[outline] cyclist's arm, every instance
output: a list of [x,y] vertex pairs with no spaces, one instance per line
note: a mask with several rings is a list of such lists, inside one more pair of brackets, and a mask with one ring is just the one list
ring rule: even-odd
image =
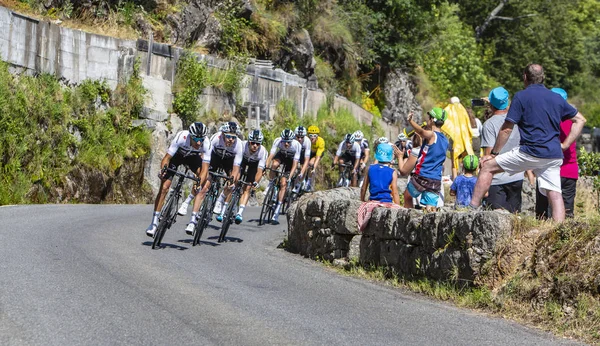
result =
[[364,154],[365,154],[363,159],[362,162],[363,163],[366,165],[367,161],[368,163],[370,153],[370,149],[366,148],[365,150],[364,148]]
[[[292,166],[291,171],[290,169],[290,174],[294,174],[292,173],[296,172],[297,166],[298,168],[298,162],[300,161],[294,160]],[[292,178],[290,175],[290,179]]]
[[236,154],[234,158],[232,174],[233,179],[232,183],[236,183],[239,178],[240,170],[240,166],[243,159],[243,154],[244,148],[242,144],[242,141],[238,139],[237,141],[236,139],[236,147],[235,152]]
[[323,154],[325,150],[325,143],[324,141],[320,136],[317,140],[317,146],[316,155],[317,157],[321,157]]
[[361,188],[361,192],[360,197],[361,201],[366,202],[366,192],[368,188],[369,184],[369,169],[367,169],[365,173],[365,175],[362,187]]
[[167,154],[166,153],[161,161],[160,169],[161,167],[161,169],[165,167],[166,166],[168,166],[172,157],[173,156],[168,153]]
[[341,157],[343,146],[345,143],[343,140],[338,147],[338,149],[335,155],[333,163],[334,165],[337,164],[338,164],[339,160],[340,155]]

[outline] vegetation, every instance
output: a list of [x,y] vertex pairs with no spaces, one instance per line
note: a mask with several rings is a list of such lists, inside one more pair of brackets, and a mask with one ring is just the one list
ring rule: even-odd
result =
[[87,80],[74,88],[64,87],[55,76],[43,75],[36,77],[23,75],[17,76],[11,74],[6,63],[0,63],[0,205],[18,203],[45,202],[44,195],[27,196],[33,185],[37,185],[47,192],[62,184],[64,177],[75,167],[81,165],[107,172],[112,172],[119,168],[126,158],[142,157],[148,155],[150,143],[149,133],[145,130],[131,126],[132,120],[137,118],[142,106],[144,91],[136,68],[134,74],[126,84],[119,85],[113,93],[105,82]]

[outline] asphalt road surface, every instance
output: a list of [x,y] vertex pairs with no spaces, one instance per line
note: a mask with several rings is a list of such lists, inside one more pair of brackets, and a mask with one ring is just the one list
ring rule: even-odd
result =
[[245,223],[230,227],[228,243],[216,243],[219,230],[215,227],[206,230],[200,246],[192,247],[191,238],[184,233],[187,217],[179,217],[177,222],[165,235],[162,249],[151,250],[151,240],[144,231],[150,220],[152,207],[148,205],[33,205],[0,207],[0,345],[504,345],[574,344],[565,340],[503,320],[456,308],[405,292],[362,280],[343,276],[319,264],[277,248],[286,233],[285,219],[280,226],[257,226],[258,209],[247,209]]

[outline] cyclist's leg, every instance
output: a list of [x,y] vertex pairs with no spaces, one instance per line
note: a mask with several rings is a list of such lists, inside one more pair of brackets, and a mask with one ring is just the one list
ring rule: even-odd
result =
[[[228,207],[234,187],[235,186],[231,183],[226,184],[221,193],[218,202],[223,196],[223,202],[217,217],[217,221],[221,222],[226,211]],[[222,161],[222,166],[227,175],[230,176],[233,169],[233,158]]]
[[[166,172],[164,179],[161,180],[161,186],[159,190],[155,199],[153,215],[152,220],[149,226],[146,231],[147,236],[153,236],[158,224],[158,220],[160,216],[160,212],[163,206],[171,185],[174,173],[170,172]],[[178,166],[181,162],[180,161],[181,158],[176,154],[171,160],[169,164],[169,168],[176,170]]]
[[[238,212],[236,216],[236,222],[240,223],[243,219],[243,213],[246,205],[249,199],[251,193],[252,187],[247,185],[243,186],[242,194],[240,197]],[[258,162],[254,163],[249,163],[246,170],[242,170],[246,172],[246,176],[245,181],[248,182],[257,182],[256,179],[258,168]]]
[[353,187],[357,187],[357,181],[358,173],[354,168],[354,164],[355,166],[357,158],[353,158],[355,159],[351,161],[352,166],[351,169],[351,186]]
[[[286,190],[288,182],[288,177],[282,176],[280,180],[280,188],[277,199],[278,201],[277,205],[275,209],[274,214],[272,219],[272,223],[278,224],[278,217],[281,210],[284,199],[287,191]],[[286,157],[283,163],[285,168],[283,173],[291,173],[291,169],[293,164],[293,157]]]
[[[194,155],[186,158],[186,164],[189,169],[196,175],[196,177],[200,178],[202,169],[202,158],[198,155]],[[181,205],[178,211],[178,215],[186,215],[189,205],[195,197],[198,192],[198,188],[196,184],[194,184],[190,193]],[[195,208],[196,203],[194,203]],[[193,211],[197,211],[197,209]]]

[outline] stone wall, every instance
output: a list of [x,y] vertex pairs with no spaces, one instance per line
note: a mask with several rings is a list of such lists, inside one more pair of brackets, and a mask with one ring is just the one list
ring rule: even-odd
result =
[[362,234],[358,231],[357,212],[360,205],[358,188],[342,188],[332,190],[313,193],[304,196],[290,209],[288,223],[288,239],[290,251],[309,257],[330,260],[342,258],[357,258],[361,264],[390,267],[399,275],[424,276],[438,280],[452,280],[470,283],[476,281],[485,268],[485,264],[492,258],[498,245],[511,236],[514,215],[493,211],[479,212],[465,212],[449,211],[425,214],[419,210],[376,208],[367,227]]

